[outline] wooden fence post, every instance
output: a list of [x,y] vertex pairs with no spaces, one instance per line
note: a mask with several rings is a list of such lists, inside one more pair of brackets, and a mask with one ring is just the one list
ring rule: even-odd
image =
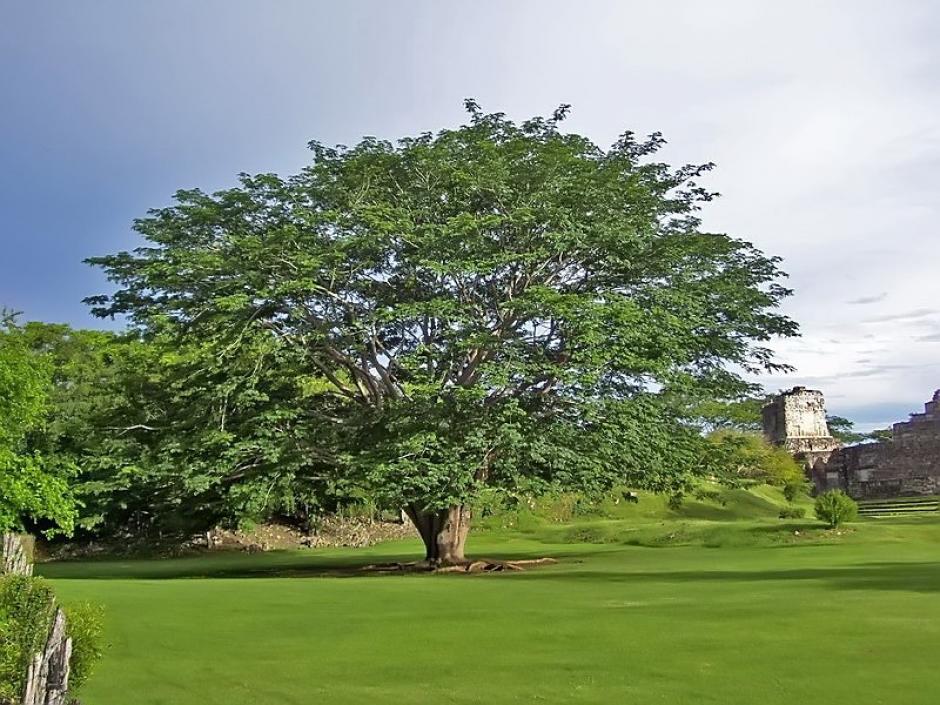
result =
[[[57,607],[49,634],[42,652],[35,654],[28,667],[22,705],[65,705],[67,697],[72,641],[67,634],[65,613]],[[32,576],[32,566],[20,539],[15,534],[4,534],[2,540],[2,555],[0,555],[0,576],[6,574]]]
[[33,567],[19,537],[11,533],[3,534],[2,545],[2,562],[0,562],[0,575],[6,574],[32,576]]

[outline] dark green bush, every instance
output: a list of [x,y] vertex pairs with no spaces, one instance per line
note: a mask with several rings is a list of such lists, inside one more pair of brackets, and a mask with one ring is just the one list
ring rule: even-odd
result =
[[55,604],[54,595],[48,584],[38,578],[19,576],[7,576],[0,579],[0,702],[15,702],[22,696],[28,664],[33,655],[44,647],[54,614]]
[[830,528],[835,528],[846,522],[851,521],[857,517],[858,511],[858,504],[841,490],[834,490],[821,494],[816,498],[815,507],[815,515],[821,520],[826,522]]
[[790,481],[783,486],[783,492],[785,499],[789,502],[793,502],[802,493],[806,491],[806,482]]
[[800,519],[805,517],[806,511],[804,507],[784,507],[779,514],[779,518],[784,519]]

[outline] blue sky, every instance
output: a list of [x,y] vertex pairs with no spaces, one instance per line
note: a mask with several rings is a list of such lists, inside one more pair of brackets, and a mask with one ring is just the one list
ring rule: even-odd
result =
[[391,138],[459,123],[464,96],[518,118],[547,113],[562,101],[575,105],[568,127],[607,144],[626,128],[643,133],[661,129],[670,141],[665,157],[676,162],[717,161],[709,184],[724,194],[705,214],[707,226],[752,240],[768,252],[782,255],[797,293],[787,308],[803,325],[804,338],[779,344],[780,356],[799,367],[796,374],[764,381],[771,390],[801,382],[825,390],[831,411],[855,417],[867,427],[882,425],[920,407],[940,383],[940,198],[940,7],[928,0],[885,3],[859,0],[770,3],[722,0],[660,3],[590,0],[290,2],[97,0],[90,2],[0,0],[0,303],[24,311],[26,318],[95,325],[80,299],[109,288],[99,273],[82,264],[82,258],[135,246],[130,223],[149,208],[167,204],[176,188],[224,188],[239,171],[290,173],[305,164],[307,140],[350,143],[367,134]]

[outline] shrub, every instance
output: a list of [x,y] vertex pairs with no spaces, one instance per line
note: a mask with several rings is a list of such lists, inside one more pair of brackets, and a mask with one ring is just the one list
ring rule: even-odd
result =
[[800,519],[805,517],[806,511],[804,507],[784,507],[779,514],[779,518],[784,519]]
[[44,647],[54,614],[55,602],[51,588],[42,579],[23,576],[7,576],[0,579],[0,702],[16,702],[21,697],[25,684],[26,673],[30,659]]
[[[21,576],[6,576],[0,579],[0,703],[18,702],[23,693],[28,665],[33,656],[44,648],[56,609],[55,596],[50,586],[40,578]],[[70,686],[77,688],[86,680],[102,653],[102,609],[94,605],[83,603],[66,609],[68,634],[73,639]]]
[[670,496],[667,500],[667,506],[670,510],[677,511],[681,509],[683,505],[684,501],[684,497],[682,493],[677,493]]
[[87,680],[102,655],[103,645],[103,607],[92,603],[84,602],[71,605],[65,608],[68,632],[73,641],[71,658],[70,689],[77,689]]
[[788,481],[783,487],[783,492],[785,499],[789,502],[793,502],[799,495],[799,494],[805,490],[805,483],[797,481]]
[[848,521],[855,519],[858,513],[858,504],[841,490],[834,490],[822,494],[817,497],[815,504],[815,511],[817,518],[826,522],[830,528],[835,528]]
[[797,484],[805,482],[805,474],[803,468],[786,449],[770,445],[760,434],[724,429],[709,434],[704,460],[707,471],[729,485],[750,481],[765,482],[772,485],[785,487],[791,484]]

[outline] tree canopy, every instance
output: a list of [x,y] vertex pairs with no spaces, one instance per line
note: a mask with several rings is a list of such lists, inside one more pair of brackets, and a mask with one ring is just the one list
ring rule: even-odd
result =
[[75,508],[69,481],[74,471],[70,464],[54,456],[44,456],[28,449],[27,436],[44,423],[50,384],[51,367],[47,359],[33,353],[24,343],[20,331],[8,317],[0,329],[0,532],[22,529],[25,520],[44,522],[47,530],[72,531]]
[[296,519],[332,509],[344,497],[342,487],[328,485],[316,466],[321,440],[305,428],[304,399],[311,384],[291,358],[290,351],[269,336],[220,355],[212,347],[165,336],[144,340],[134,332],[120,334],[71,328],[65,325],[30,322],[19,331],[22,343],[51,366],[52,380],[48,396],[49,415],[43,426],[29,433],[29,448],[44,455],[70,459],[81,471],[72,488],[81,501],[79,527],[96,533],[115,536],[197,532],[245,518],[265,518],[279,512]]
[[[115,294],[90,299],[97,315],[125,314],[141,334],[152,340],[168,337],[226,360],[252,360],[256,370],[275,369],[272,348],[290,357],[289,371],[306,387],[300,411],[312,475],[353,479],[392,505],[404,506],[425,539],[429,561],[461,561],[474,497],[485,487],[538,490],[554,486],[600,488],[621,480],[663,489],[684,484],[697,469],[702,439],[686,418],[690,402],[707,397],[731,398],[749,390],[742,373],[780,369],[765,341],[797,332],[795,324],[777,310],[785,295],[778,259],[766,256],[744,240],[702,231],[698,210],[715,195],[697,182],[712,164],[672,167],[654,158],[664,141],[658,133],[641,140],[628,131],[608,150],[558,128],[569,108],[518,124],[467,101],[468,124],[390,142],[368,137],[352,148],[311,143],[313,162],[296,176],[241,175],[240,185],[211,195],[198,190],[179,191],[175,203],[135,222],[148,244],[136,250],[92,259],[119,286]],[[274,479],[278,461],[259,448],[243,455],[244,478]],[[234,397],[222,397],[212,418],[215,431],[224,435]]]

